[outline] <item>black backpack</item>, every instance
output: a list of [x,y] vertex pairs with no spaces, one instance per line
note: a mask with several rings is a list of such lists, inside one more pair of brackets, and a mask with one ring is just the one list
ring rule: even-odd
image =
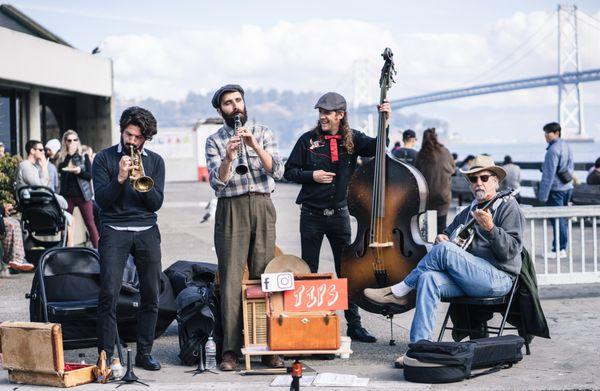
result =
[[[521,349],[524,343],[524,338],[514,335],[477,339],[464,342],[434,342],[423,340],[410,344],[404,359],[404,376],[407,381],[422,383],[444,383],[455,382],[495,372],[505,368],[509,368],[522,359]],[[471,373],[472,368],[493,367],[476,375]]]
[[193,365],[197,364],[201,351],[209,336],[214,334],[215,326],[217,323],[219,314],[218,307],[218,302],[215,297],[213,283],[207,285],[202,287],[191,286],[181,291],[177,298],[178,310],[177,320],[180,351],[179,356],[184,365]]

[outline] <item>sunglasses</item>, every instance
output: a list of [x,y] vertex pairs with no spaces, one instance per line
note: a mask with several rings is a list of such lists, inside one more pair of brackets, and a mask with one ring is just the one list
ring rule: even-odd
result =
[[78,141],[78,138],[74,138],[76,139],[67,139],[66,142],[71,143],[69,142],[74,142]]
[[478,179],[482,179],[480,180],[484,183],[488,182],[489,178],[495,175],[483,175],[479,176],[473,175],[474,176],[469,176],[467,177],[469,181],[473,184],[477,183]]

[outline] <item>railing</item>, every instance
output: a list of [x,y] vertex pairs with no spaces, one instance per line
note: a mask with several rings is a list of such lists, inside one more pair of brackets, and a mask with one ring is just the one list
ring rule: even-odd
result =
[[[521,208],[527,223],[524,243],[535,263],[539,285],[556,284],[585,283],[600,282],[600,274],[598,270],[598,222],[600,215],[600,206],[536,207],[527,207]],[[553,237],[552,224],[557,232],[557,240],[560,244],[559,218],[567,218],[567,241],[566,256],[561,257],[559,252],[554,252],[552,257],[548,256],[551,246],[549,242]]]
[[[587,283],[600,283],[600,272],[598,268],[598,224],[600,220],[600,204],[591,206],[541,207],[522,207],[522,211],[526,221],[523,241],[524,246],[529,252],[535,267],[539,285]],[[560,232],[558,228],[559,218],[567,218],[567,241],[566,256],[560,256],[560,252],[555,252],[553,257],[549,256],[553,236],[552,223],[556,227],[558,234],[557,240],[560,244]],[[431,245],[436,235],[436,212],[429,210],[424,217],[421,233],[424,239]],[[467,206],[462,205],[457,208],[457,214]]]

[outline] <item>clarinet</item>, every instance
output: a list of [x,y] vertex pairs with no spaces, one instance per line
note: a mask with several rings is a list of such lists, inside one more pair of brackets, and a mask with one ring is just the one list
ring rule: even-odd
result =
[[[249,169],[248,167],[246,147],[243,138],[241,138],[241,142],[237,152],[237,155],[235,168],[235,172],[240,175],[244,175],[248,173]],[[236,114],[234,118],[234,134],[237,135],[237,131],[242,125],[240,115]]]

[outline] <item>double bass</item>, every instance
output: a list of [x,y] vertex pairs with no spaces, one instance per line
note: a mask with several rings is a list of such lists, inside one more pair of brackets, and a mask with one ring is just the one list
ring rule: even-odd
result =
[[[358,168],[351,178],[348,193],[348,202],[349,212],[358,220],[357,235],[354,242],[343,250],[341,262],[341,276],[348,279],[348,291],[351,301],[369,312],[393,315],[390,309],[367,301],[363,293],[364,288],[382,288],[402,281],[428,251],[421,237],[418,221],[419,215],[425,212],[428,191],[425,179],[417,169],[388,155],[386,148],[386,122],[385,113],[380,112],[379,117],[376,152],[375,157]],[[381,72],[380,85],[380,104],[384,103],[395,73],[392,51],[387,47],[382,55],[385,62]]]

